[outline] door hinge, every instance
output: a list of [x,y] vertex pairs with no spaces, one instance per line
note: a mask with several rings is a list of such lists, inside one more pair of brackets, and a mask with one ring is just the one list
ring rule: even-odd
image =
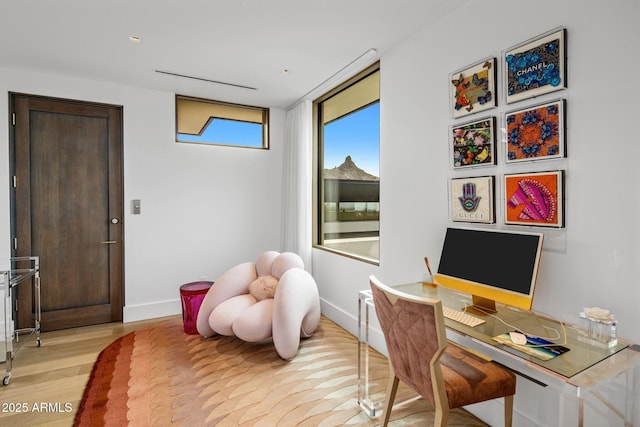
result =
[[17,237],[14,237],[13,242],[14,250],[17,250],[18,248],[18,241]]
[[12,114],[12,125],[15,126],[16,124],[16,115],[14,111]]
[[15,189],[17,188],[17,176],[15,175],[14,174],[12,182],[14,190]]
[[15,301],[14,310],[16,312],[18,312],[18,307],[19,307],[18,303],[18,299],[16,297]]

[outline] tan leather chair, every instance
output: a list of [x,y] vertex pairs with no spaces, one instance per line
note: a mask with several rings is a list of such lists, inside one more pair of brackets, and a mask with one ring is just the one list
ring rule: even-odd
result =
[[511,426],[516,380],[514,373],[502,366],[473,354],[447,341],[441,300],[418,297],[399,292],[383,284],[373,276],[369,277],[377,316],[383,331],[389,354],[390,377],[383,415],[383,425],[387,426],[400,379],[435,406],[435,426],[446,426],[450,409],[497,398],[504,397],[505,426]]

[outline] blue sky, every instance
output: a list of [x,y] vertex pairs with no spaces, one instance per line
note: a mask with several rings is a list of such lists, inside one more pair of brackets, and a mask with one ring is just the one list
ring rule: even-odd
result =
[[221,144],[237,145],[248,147],[262,147],[262,125],[254,123],[240,122],[232,120],[220,119],[213,119],[210,123],[201,136],[197,136],[180,134],[180,141],[201,142],[213,142]]
[[[339,166],[349,154],[356,165],[372,175],[379,176],[379,102],[341,118],[325,126],[324,135],[324,166],[328,169]],[[260,124],[238,122],[232,120],[214,119],[200,136],[180,134],[181,141],[200,142],[213,142],[224,144],[254,147],[260,147],[262,139]]]
[[370,123],[379,123],[379,102],[335,121],[325,126],[324,133],[324,167],[328,169],[338,166],[343,163],[346,156],[350,155],[355,164],[360,168],[373,175],[379,176],[379,125],[371,126]]

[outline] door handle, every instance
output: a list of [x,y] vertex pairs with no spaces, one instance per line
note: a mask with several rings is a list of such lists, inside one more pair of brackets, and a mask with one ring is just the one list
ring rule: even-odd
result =
[[109,221],[113,224],[117,224],[119,223],[119,219],[114,217],[115,218],[113,218]]
[[118,242],[115,240],[109,240],[107,241],[103,241],[100,243],[105,244],[114,244]]

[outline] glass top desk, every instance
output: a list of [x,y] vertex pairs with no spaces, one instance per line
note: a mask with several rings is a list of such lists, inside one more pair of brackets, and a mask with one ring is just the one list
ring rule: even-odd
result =
[[[508,306],[497,304],[497,314],[482,316],[486,323],[473,327],[445,318],[448,340],[487,357],[510,368],[522,376],[543,386],[552,385],[564,392],[569,392],[577,398],[579,425],[582,425],[583,401],[583,390],[594,386],[606,379],[622,374],[640,365],[640,354],[638,347],[619,339],[614,346],[595,345],[588,339],[584,328],[566,324],[545,315]],[[359,396],[360,404],[370,416],[378,416],[382,402],[373,401],[364,389],[367,381],[366,372],[361,372],[367,365],[363,359],[367,357],[370,319],[376,315],[369,313],[369,307],[374,307],[370,289],[359,292],[359,358],[361,362],[359,389],[363,389]],[[512,331],[517,328],[531,335],[537,335],[569,348],[568,352],[549,360],[543,360],[496,341],[492,337]],[[413,295],[428,298],[440,299],[443,305],[459,310],[471,304],[471,296],[443,287],[419,282],[393,286],[397,290]],[[625,418],[624,412],[620,417]],[[633,398],[632,394],[626,398]]]

